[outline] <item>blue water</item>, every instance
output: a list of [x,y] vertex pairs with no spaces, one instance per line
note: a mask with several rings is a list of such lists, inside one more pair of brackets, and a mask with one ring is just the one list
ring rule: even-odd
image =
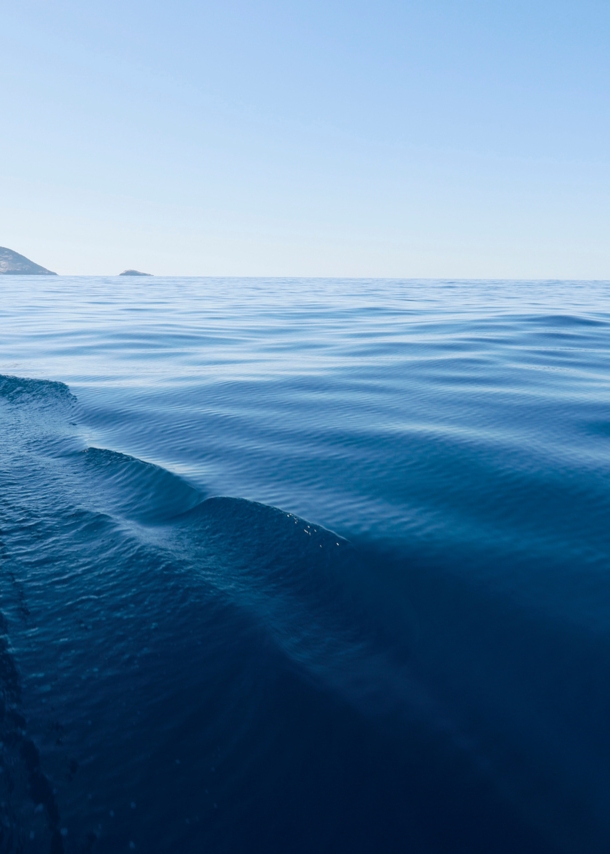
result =
[[0,851],[297,854],[608,852],[610,839],[610,283],[329,280],[44,278],[2,277],[0,312]]

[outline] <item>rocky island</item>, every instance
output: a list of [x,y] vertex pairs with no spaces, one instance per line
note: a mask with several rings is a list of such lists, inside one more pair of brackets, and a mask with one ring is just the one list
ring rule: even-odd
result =
[[141,272],[133,269],[128,269],[119,274],[121,276],[152,276],[152,274],[148,273]]
[[31,261],[24,256],[8,248],[0,247],[0,275],[57,275],[57,274]]

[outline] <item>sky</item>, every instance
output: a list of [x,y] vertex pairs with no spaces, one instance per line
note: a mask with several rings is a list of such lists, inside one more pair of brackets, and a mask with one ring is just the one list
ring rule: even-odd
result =
[[132,267],[160,275],[511,278],[610,278],[610,2],[553,0],[416,0],[282,0],[119,0],[0,0],[0,243],[61,274],[111,275]]

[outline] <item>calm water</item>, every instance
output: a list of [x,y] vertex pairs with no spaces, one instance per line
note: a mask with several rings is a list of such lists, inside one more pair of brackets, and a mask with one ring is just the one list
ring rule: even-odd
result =
[[2,277],[0,313],[0,740],[0,851],[328,854],[608,852],[610,840],[610,282],[486,282],[46,278]]

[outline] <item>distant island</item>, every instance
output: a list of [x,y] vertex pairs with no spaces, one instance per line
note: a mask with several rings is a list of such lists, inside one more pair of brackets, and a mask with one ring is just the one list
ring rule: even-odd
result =
[[0,247],[0,275],[57,275],[57,274],[33,262],[24,256],[8,248]]
[[152,274],[142,272],[132,269],[128,269],[119,274],[121,276],[152,276]]
[[[33,262],[26,257],[8,248],[0,247],[0,275],[57,275],[56,273],[45,268]],[[150,278],[153,274],[143,272],[133,269],[128,269],[119,274],[121,276],[145,276]]]

